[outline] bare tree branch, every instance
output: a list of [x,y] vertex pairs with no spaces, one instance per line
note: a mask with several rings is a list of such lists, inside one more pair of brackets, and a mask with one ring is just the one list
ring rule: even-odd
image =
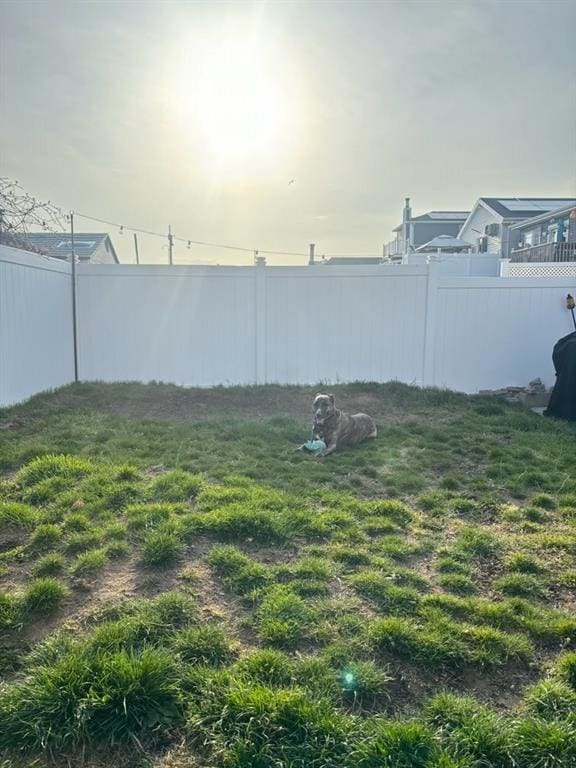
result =
[[21,187],[17,181],[4,177],[0,177],[0,243],[37,252],[43,252],[26,241],[26,234],[33,231],[62,232],[68,228],[66,216],[59,207],[50,202],[43,202],[30,195]]

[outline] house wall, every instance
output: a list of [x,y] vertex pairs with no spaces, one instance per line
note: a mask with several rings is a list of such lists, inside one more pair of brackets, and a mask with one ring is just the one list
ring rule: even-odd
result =
[[461,226],[461,222],[438,223],[440,222],[413,222],[411,225],[413,232],[412,245],[416,247],[423,245],[439,235],[449,235],[457,237]]
[[117,263],[114,258],[111,250],[106,248],[106,242],[104,239],[98,246],[94,252],[90,257],[90,263],[103,264],[115,264]]
[[[492,213],[482,205],[478,205],[473,212],[468,222],[462,228],[457,236],[461,239],[472,244],[477,252],[478,249],[478,239],[484,235],[486,225],[493,223],[502,223],[502,218]],[[487,253],[499,253],[501,245],[500,238],[489,236],[488,241]]]
[[71,265],[65,262],[0,245],[0,407],[23,401],[38,392],[66,384],[74,380],[72,321],[72,296]]

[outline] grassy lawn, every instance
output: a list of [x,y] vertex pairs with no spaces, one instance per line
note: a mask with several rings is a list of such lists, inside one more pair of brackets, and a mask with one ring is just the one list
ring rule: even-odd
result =
[[313,389],[277,387],[194,390],[165,385],[75,385],[0,412],[0,768],[30,768],[43,765],[154,768],[570,768],[576,766],[576,429],[500,401],[390,383],[331,387],[341,408],[370,412],[379,424],[377,440],[318,461],[293,450],[309,435]]

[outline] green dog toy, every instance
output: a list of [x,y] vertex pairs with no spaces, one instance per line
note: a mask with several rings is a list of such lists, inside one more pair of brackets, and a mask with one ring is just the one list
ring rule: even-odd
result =
[[306,451],[315,455],[321,455],[325,452],[326,448],[326,443],[322,440],[319,439],[315,440],[308,440],[301,448]]

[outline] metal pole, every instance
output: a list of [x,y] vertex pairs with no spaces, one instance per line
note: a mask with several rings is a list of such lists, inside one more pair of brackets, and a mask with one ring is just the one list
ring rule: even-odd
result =
[[576,332],[576,319],[574,311],[576,304],[574,297],[569,293],[566,298],[566,305],[567,309],[571,312],[573,323]]
[[72,309],[73,331],[74,366],[74,381],[79,382],[78,371],[78,354],[77,331],[76,276],[76,262],[74,236],[74,225],[73,212],[70,212],[70,219],[71,241],[72,286]]
[[171,266],[173,263],[173,236],[171,232],[171,225],[169,225],[168,228],[168,233],[169,255],[169,262]]
[[310,244],[309,247],[309,260],[308,264],[310,265],[314,265],[315,264],[314,257],[315,244]]
[[139,264],[139,255],[138,246],[137,235],[138,234],[134,233],[134,243],[136,260],[136,264]]

